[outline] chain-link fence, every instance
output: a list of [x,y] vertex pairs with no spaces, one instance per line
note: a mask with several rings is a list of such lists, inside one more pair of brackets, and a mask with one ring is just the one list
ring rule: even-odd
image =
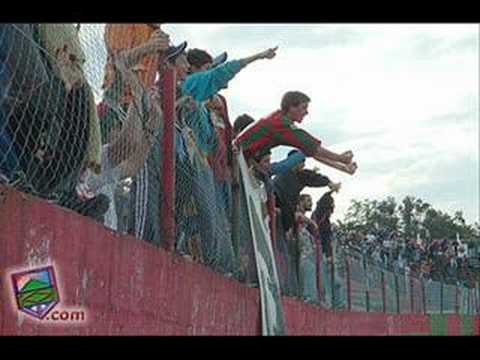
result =
[[457,284],[459,285],[446,284],[428,279],[423,279],[411,273],[397,273],[385,269],[369,261],[363,255],[339,252],[335,263],[343,263],[343,269],[337,266],[334,276],[323,277],[324,282],[319,290],[330,293],[334,284],[337,293],[344,294],[346,306],[335,307],[334,302],[328,301],[322,302],[325,306],[338,310],[345,309],[354,311],[400,313],[433,314],[466,314],[470,315],[479,313],[478,298],[479,300],[478,283],[473,287]]
[[[166,63],[177,53],[178,48],[172,45],[184,39],[175,39],[167,50],[158,51],[160,39],[151,40],[154,33],[168,40],[158,24],[0,24],[0,183],[12,186],[88,216],[119,232],[131,234],[156,246],[163,246],[252,286],[259,286],[245,190],[231,148],[232,135],[226,99],[213,95],[201,101],[195,92],[186,96]],[[397,313],[453,313],[470,314],[479,312],[479,289],[448,285],[419,278],[412,274],[396,274],[377,265],[361,254],[347,254],[340,249],[328,258],[321,251],[318,240],[304,232],[285,234],[279,222],[275,222],[273,247],[282,293],[339,310]],[[267,195],[261,200],[267,217]]]
[[[216,95],[200,102],[201,96],[193,91],[186,96],[174,75],[166,69],[167,59],[173,64],[182,39],[170,40],[157,24],[0,24],[0,182],[35,195],[93,218],[114,230],[131,234],[156,246],[174,248],[179,253],[253,285],[258,284],[244,189],[238,175],[234,178],[234,160],[231,147],[232,134],[225,98]],[[153,40],[155,33],[169,42],[168,50],[158,51],[159,37]],[[202,89],[198,84],[191,84],[192,89]]]

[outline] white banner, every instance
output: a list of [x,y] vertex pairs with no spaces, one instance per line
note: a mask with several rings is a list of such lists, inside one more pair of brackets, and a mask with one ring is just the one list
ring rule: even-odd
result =
[[274,255],[271,241],[269,228],[262,214],[262,193],[263,189],[255,185],[248,168],[242,152],[239,152],[237,159],[239,165],[241,178],[244,186],[248,209],[250,228],[252,235],[258,277],[259,281],[261,300],[262,328],[262,335],[286,335],[285,323],[279,283]]

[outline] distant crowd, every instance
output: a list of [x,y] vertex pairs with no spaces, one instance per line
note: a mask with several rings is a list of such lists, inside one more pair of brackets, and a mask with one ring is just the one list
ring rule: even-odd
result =
[[375,233],[352,232],[339,238],[339,244],[347,253],[365,256],[373,263],[383,268],[398,272],[405,273],[427,279],[453,284],[467,284],[472,286],[480,280],[480,272],[479,253],[477,248],[468,248],[467,244],[459,239],[443,239],[423,240],[419,238],[415,239],[408,239],[395,232],[387,233],[381,229]]

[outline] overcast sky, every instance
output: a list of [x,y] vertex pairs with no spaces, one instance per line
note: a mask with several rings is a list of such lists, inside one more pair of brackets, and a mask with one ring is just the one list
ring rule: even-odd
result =
[[[479,26],[467,24],[214,24],[165,24],[162,28],[168,32],[175,44],[187,39],[190,47],[204,48],[215,55],[227,50],[230,59],[238,59],[277,45],[279,49],[276,58],[255,63],[245,69],[233,79],[224,94],[229,102],[231,120],[244,113],[260,118],[279,108],[281,96],[288,90],[300,90],[311,96],[310,113],[301,126],[320,138],[326,147],[337,152],[352,149],[360,168],[353,177],[321,165],[320,170],[332,179],[343,183],[343,189],[336,197],[337,209],[335,218],[342,218],[351,199],[382,199],[391,194],[399,200],[406,195],[416,196],[447,212],[462,210],[468,222],[472,223],[479,220]],[[273,151],[274,160],[280,159],[291,149],[281,146]],[[316,201],[326,189],[306,189]],[[307,167],[316,165],[315,160],[307,160]]]

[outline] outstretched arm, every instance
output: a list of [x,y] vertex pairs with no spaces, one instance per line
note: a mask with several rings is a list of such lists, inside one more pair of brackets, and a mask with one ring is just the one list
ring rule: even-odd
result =
[[191,96],[197,101],[202,102],[210,98],[228,85],[229,81],[231,81],[239,71],[252,62],[261,59],[272,59],[275,55],[276,47],[244,59],[230,61],[213,69],[195,73],[187,77],[181,86],[183,94]]
[[344,164],[346,165],[350,164],[353,158],[353,153],[350,151],[345,152],[341,154],[338,154],[331,151],[320,145],[319,145],[313,157],[319,161],[328,160],[335,162],[339,162]]
[[338,170],[346,173],[352,175],[356,172],[358,166],[356,162],[352,162],[347,165],[346,164],[330,160],[331,159],[324,158],[317,155],[313,157],[318,161],[326,165],[334,168]]
[[169,40],[169,35],[163,32],[160,28],[152,33],[150,39],[141,45],[137,47],[130,49],[125,49],[118,52],[115,56],[121,55],[126,63],[125,65],[129,68],[139,63],[143,60],[145,56],[155,54],[159,54],[164,51],[168,49],[170,38]]
[[276,52],[278,49],[278,45],[277,47],[268,49],[262,52],[256,54],[252,56],[239,60],[240,64],[242,68],[246,66],[255,61],[263,59],[272,59],[276,56]]

